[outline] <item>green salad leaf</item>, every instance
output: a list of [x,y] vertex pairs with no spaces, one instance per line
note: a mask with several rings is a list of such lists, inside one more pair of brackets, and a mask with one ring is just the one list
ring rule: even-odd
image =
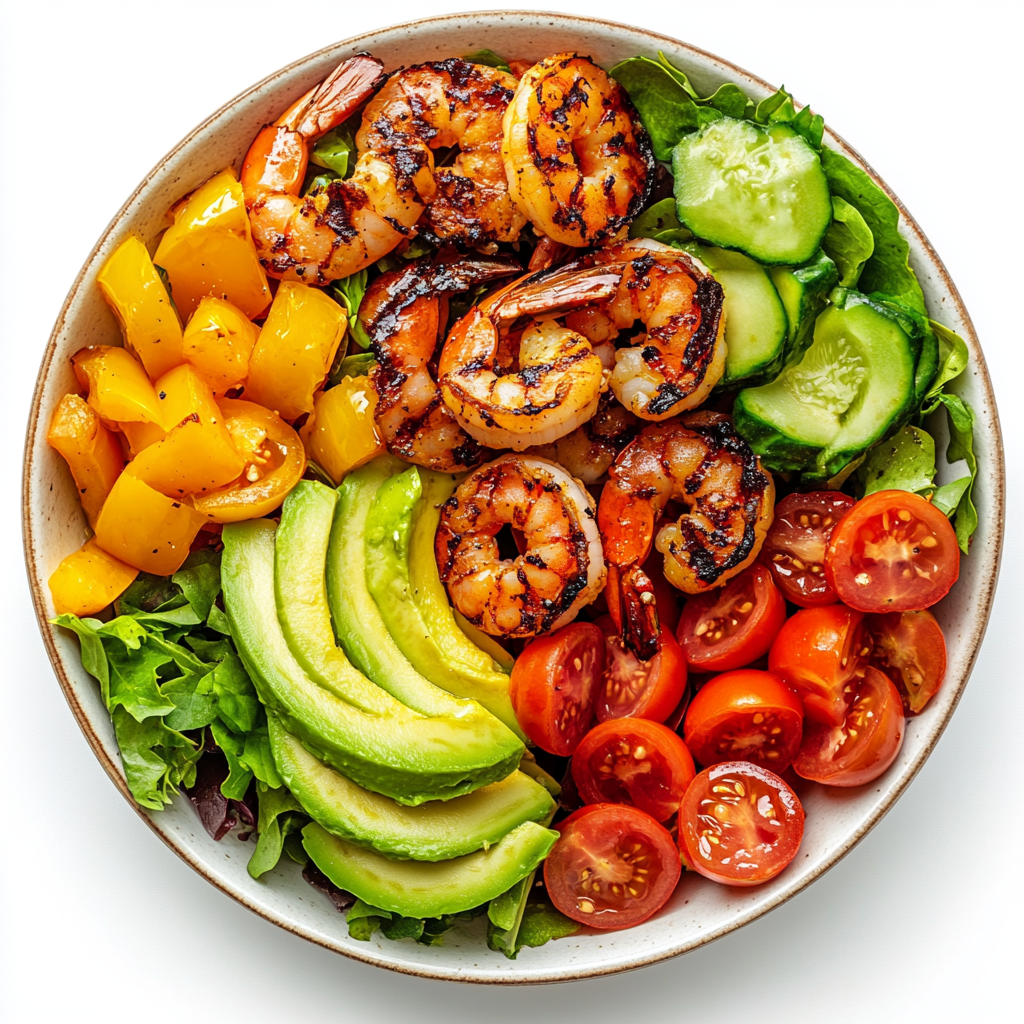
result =
[[275,867],[284,851],[288,837],[299,831],[310,820],[288,789],[282,786],[274,788],[258,781],[256,788],[258,797],[258,838],[256,848],[250,859],[247,869],[251,877],[258,878]]
[[485,65],[510,74],[511,70],[507,60],[490,50],[485,48],[473,52],[464,56],[464,60],[471,63]]
[[348,312],[350,338],[364,350],[370,347],[371,341],[359,316],[358,311],[367,287],[367,271],[364,269],[344,279],[336,281],[330,286],[335,298],[344,303]]
[[845,287],[856,288],[863,266],[873,253],[874,241],[872,233],[863,217],[857,209],[838,196],[834,196],[832,200],[833,208],[833,221],[822,240],[821,248],[835,262],[840,274],[839,284]]
[[933,491],[936,469],[934,440],[926,431],[918,427],[908,425],[870,450],[867,458],[858,471],[862,482],[864,496],[881,490],[896,489],[925,494]]
[[339,178],[346,178],[354,170],[356,146],[353,128],[350,123],[346,123],[329,131],[317,140],[310,152],[310,164],[330,170]]
[[486,905],[466,911],[437,918],[408,918],[373,906],[357,899],[346,915],[350,938],[367,942],[378,929],[388,939],[412,938],[420,944],[431,945],[442,945],[444,933],[460,922],[472,920],[486,911]]
[[270,786],[282,785],[270,755],[264,710],[232,644],[211,621],[224,613],[214,604],[220,591],[219,555],[206,549],[189,556],[181,570],[169,579],[141,573],[116,603],[117,616],[107,622],[63,613],[53,621],[78,635],[84,668],[99,681],[101,695],[111,715],[129,788],[139,805],[158,810],[169,802],[182,786],[191,786],[203,747],[201,736],[186,735],[209,727],[229,762],[230,773],[221,790],[227,798],[242,799],[253,777]]
[[873,251],[862,268],[858,284],[861,291],[868,293],[880,293],[923,315],[926,311],[923,293],[916,276],[909,266],[909,246],[898,231],[899,211],[892,199],[863,171],[842,154],[829,148],[823,148],[820,155],[833,197],[839,197],[858,211],[873,237]]

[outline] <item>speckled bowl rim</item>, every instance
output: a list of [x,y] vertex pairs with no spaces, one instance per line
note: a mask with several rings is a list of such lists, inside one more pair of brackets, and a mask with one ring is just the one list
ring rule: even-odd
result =
[[410,32],[446,23],[538,18],[560,28],[587,26],[626,30],[647,37],[652,50],[677,47],[714,64],[741,80],[745,78],[772,93],[775,87],[739,66],[692,45],[654,31],[603,19],[541,11],[517,10],[454,13],[381,27],[326,46],[276,71],[230,100],[183,138],[140,183],[102,233],[73,282],[49,338],[35,386],[26,435],[22,493],[24,550],[34,609],[47,654],[70,707],[88,743],[110,779],[143,820],[175,853],[217,888],[265,919],[300,937],[361,962],[419,977],[481,984],[534,984],[576,980],[633,970],[669,959],[715,940],[780,906],[820,877],[855,847],[894,805],[921,768],[947,726],[971,674],[991,614],[1003,544],[1005,512],[1005,461],[995,396],[978,337],[958,291],[933,246],[904,205],[861,155],[829,128],[829,141],[862,167],[896,204],[905,227],[914,235],[942,283],[962,324],[972,363],[991,412],[992,446],[986,450],[992,469],[990,500],[978,511],[993,535],[988,578],[981,592],[967,640],[971,653],[959,678],[946,680],[943,688],[955,690],[946,715],[937,726],[929,744],[923,747],[885,799],[808,877],[779,891],[774,898],[724,925],[682,943],[605,967],[533,971],[527,967],[514,973],[497,975],[469,970],[426,969],[390,961],[388,957],[337,947],[233,892],[187,850],[174,844],[155,820],[134,802],[119,766],[108,755],[75,694],[47,619],[46,582],[35,573],[36,528],[31,512],[31,483],[33,450],[36,445],[44,381],[48,378],[67,314],[98,251],[164,163],[185,148],[205,127],[278,79],[342,46],[353,47],[382,33]]

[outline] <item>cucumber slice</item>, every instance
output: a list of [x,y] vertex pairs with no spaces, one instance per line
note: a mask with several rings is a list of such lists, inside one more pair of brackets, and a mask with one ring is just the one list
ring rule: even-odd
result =
[[825,174],[816,151],[791,128],[780,123],[764,128],[744,120],[723,117],[684,137],[672,152],[678,219],[699,238],[723,247],[741,250],[764,264],[797,265],[812,258],[832,220],[832,203]]
[[803,352],[811,340],[815,319],[826,305],[828,294],[838,281],[838,268],[831,258],[820,250],[812,260],[800,267],[772,267],[769,272],[786,312],[789,326],[785,357],[786,361]]
[[702,261],[711,271],[723,289],[725,297],[725,337],[727,349],[725,369],[719,385],[726,388],[772,378],[781,366],[788,333],[788,321],[784,306],[777,291],[765,269],[744,254],[714,247],[689,244],[683,247]]
[[829,479],[889,431],[913,406],[915,394],[915,368],[919,346],[887,311],[860,297],[847,297],[845,308],[830,306],[816,320],[812,344],[798,361],[789,364],[773,383],[740,391],[733,410],[736,427],[770,470],[803,473],[807,479]]

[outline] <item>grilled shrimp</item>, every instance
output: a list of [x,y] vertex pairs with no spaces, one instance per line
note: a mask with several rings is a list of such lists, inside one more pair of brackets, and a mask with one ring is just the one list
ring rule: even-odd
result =
[[433,370],[435,353],[445,325],[448,294],[465,291],[476,284],[512,274],[521,268],[507,257],[479,257],[453,260],[447,256],[415,260],[372,281],[359,308],[378,361],[371,378],[379,397],[374,419],[389,451],[400,459],[443,472],[461,471],[479,465],[490,453],[464,432],[442,398]]
[[[344,61],[321,85],[313,89],[256,137],[245,159],[241,178],[254,239],[261,262],[272,276],[320,285],[353,274],[386,255],[419,227],[433,238],[475,246],[516,239],[525,219],[510,198],[501,155],[502,117],[517,82],[505,72],[455,59],[394,72],[365,109],[356,141],[360,153],[352,176],[300,198],[311,142],[352,115],[384,81],[381,62],[366,54]],[[461,148],[452,167],[434,168],[433,149],[456,145]]]
[[599,267],[565,274],[560,267],[524,276],[477,305],[451,329],[441,355],[437,372],[444,400],[465,430],[484,445],[521,451],[533,445],[547,444],[571,432],[594,415],[605,383],[605,371],[600,357],[586,337],[559,324],[554,315],[611,296],[621,275]]
[[608,344],[639,320],[647,332],[631,338],[631,346],[617,349],[609,385],[622,405],[640,418],[658,422],[702,404],[723,374],[726,358],[724,295],[721,286],[698,261],[684,252],[649,239],[638,239],[589,253],[562,268],[568,274],[572,268],[590,272],[597,266],[619,267],[620,279],[615,295],[603,302],[567,315],[565,325],[587,336],[594,344]]
[[[516,79],[507,72],[457,59],[414,66],[394,73],[366,107],[356,139],[361,161],[374,168],[380,192],[386,200],[390,215],[406,230],[413,226],[435,239],[473,247],[516,240],[526,220],[511,198],[502,160],[502,118],[516,88]],[[457,146],[459,150],[452,166],[435,168],[433,150]]]
[[[441,579],[447,583],[451,600],[461,614],[488,634],[508,638],[529,637],[558,628],[572,620],[581,608],[596,599],[605,582],[605,566],[592,497],[564,469],[547,460],[507,454],[473,472],[444,504],[435,540],[435,552]],[[501,559],[496,536],[506,523],[521,532],[526,550],[515,559]]]
[[299,195],[308,163],[310,143],[348,118],[363,104],[383,80],[383,64],[372,56],[361,54],[342,62],[328,78],[297,101],[272,125],[263,128],[253,141],[242,165],[241,180],[253,237],[261,263],[273,277],[319,284],[347,276],[384,256],[402,240],[404,231],[389,222],[378,203],[380,188],[367,161],[360,161],[351,179],[332,182],[327,189],[305,197]]
[[[600,497],[598,522],[609,566],[606,594],[609,608],[626,644],[646,661],[657,652],[658,622],[652,584],[641,567],[654,544],[664,556],[664,571],[669,582],[686,593],[697,594],[724,583],[754,561],[773,518],[774,483],[726,415],[693,411],[670,424],[646,426],[616,459]],[[671,499],[687,506],[677,521],[662,526],[654,538],[655,523]]]
[[563,467],[574,477],[588,485],[597,483],[610,468],[618,454],[638,431],[638,420],[617,402],[610,391],[601,394],[597,411],[592,418],[569,434],[548,445],[537,446],[526,451],[529,456],[550,459]]
[[536,228],[555,241],[584,248],[611,239],[644,208],[654,177],[655,163],[647,135],[625,91],[592,61],[572,53],[561,53],[542,60],[523,75],[504,115],[503,157],[512,198]]

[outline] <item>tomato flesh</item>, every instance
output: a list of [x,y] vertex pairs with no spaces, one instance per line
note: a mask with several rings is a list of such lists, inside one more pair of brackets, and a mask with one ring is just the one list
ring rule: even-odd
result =
[[926,610],[865,617],[865,643],[871,648],[866,656],[868,661],[891,678],[901,693],[905,711],[911,714],[919,714],[940,686],[945,674],[947,657],[944,635],[934,616]]
[[723,587],[689,599],[680,619],[677,635],[689,665],[698,672],[721,672],[744,667],[767,653],[786,618],[785,602],[767,569],[759,564],[755,564],[731,580]]
[[801,494],[795,493],[788,495],[775,505],[774,518],[763,545],[761,559],[769,568],[775,583],[788,600],[802,607],[810,607],[838,602],[838,596],[826,579],[824,565],[827,543],[834,527],[841,517],[855,504],[854,499],[840,492],[819,491]]
[[658,723],[643,719],[611,719],[594,727],[578,746],[572,760],[572,774],[580,795],[586,803],[620,803],[637,807],[659,821],[665,821],[678,810],[680,799],[696,773],[693,760],[683,740],[673,731]]
[[842,605],[828,605],[800,610],[786,621],[771,647],[768,662],[769,670],[780,677],[801,698],[807,719],[838,727],[843,722],[852,691],[852,683],[861,671],[862,629],[863,614]]
[[602,616],[597,622],[605,637],[606,649],[605,665],[600,686],[594,703],[598,721],[628,717],[644,718],[659,722],[666,720],[679,704],[685,691],[688,671],[683,652],[670,630],[662,624],[658,652],[647,662],[642,661],[623,642],[610,616]]
[[570,756],[593,722],[595,695],[601,680],[605,657],[605,642],[601,630],[592,623],[577,622],[530,642],[516,660],[511,675],[509,692],[514,711],[523,731],[532,742],[547,752],[561,756]]
[[578,811],[557,826],[561,835],[544,863],[545,888],[556,909],[577,922],[602,930],[626,928],[644,921],[661,908],[672,894],[682,871],[678,853],[670,833],[650,816],[634,807],[612,804],[598,804]]
[[789,785],[771,771],[744,760],[713,765],[699,774],[686,792],[679,813],[679,842],[688,864],[701,874],[723,884],[742,886],[759,884],[776,876],[790,863],[798,851],[803,834],[804,812],[801,803]]
[[800,699],[779,677],[768,672],[746,669],[733,671],[714,677],[696,694],[687,711],[684,726],[684,741],[696,761],[705,766],[736,760],[750,761],[780,773],[792,762],[800,747],[804,714]]
[[890,679],[873,667],[867,667],[842,724],[838,726],[812,724],[805,733],[800,751],[793,763],[793,768],[801,777],[831,786],[850,787],[865,784],[880,776],[894,761],[902,745],[905,731],[905,723],[900,695]]
[[955,533],[946,516],[920,496],[901,490],[885,490],[866,496],[844,515],[831,534],[825,556],[825,576],[845,605],[865,612],[876,613],[918,610],[929,607],[944,597],[959,575],[959,549]]

